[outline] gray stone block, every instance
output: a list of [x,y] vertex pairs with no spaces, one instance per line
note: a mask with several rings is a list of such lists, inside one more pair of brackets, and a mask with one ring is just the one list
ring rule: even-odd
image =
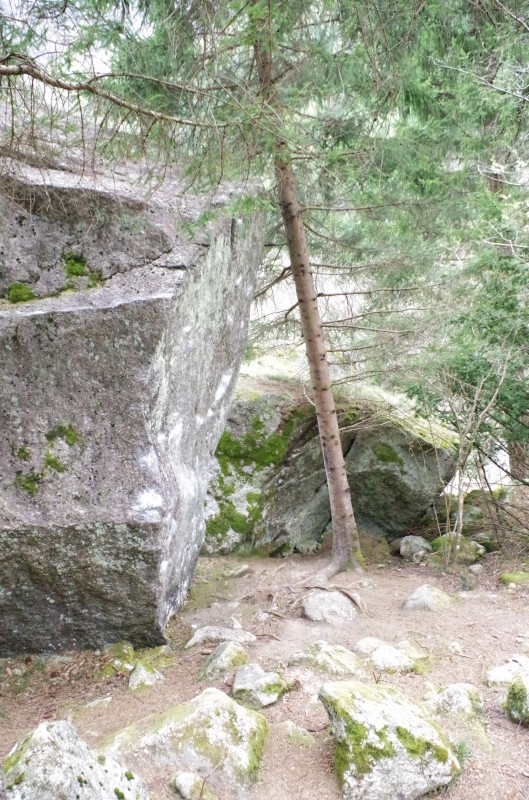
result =
[[[199,245],[177,231],[177,208],[167,209],[165,193],[142,212],[158,219],[166,252],[149,264],[138,267],[132,260],[125,271],[116,271],[99,285],[15,304],[0,300],[0,545],[0,657],[26,651],[36,652],[99,646],[105,642],[128,638],[135,646],[163,644],[166,621],[185,598],[203,538],[209,460],[222,430],[246,339],[248,313],[256,269],[261,258],[262,236],[258,219],[244,225],[221,215],[207,228],[209,245]],[[55,215],[45,208],[31,213],[37,231],[45,226],[48,238]],[[88,248],[88,269],[96,269],[92,248]],[[0,239],[11,224],[10,218],[0,222]],[[112,248],[112,228],[103,247]],[[172,251],[180,267],[169,266]],[[112,219],[112,197],[105,199]],[[20,259],[28,243],[21,239]]]

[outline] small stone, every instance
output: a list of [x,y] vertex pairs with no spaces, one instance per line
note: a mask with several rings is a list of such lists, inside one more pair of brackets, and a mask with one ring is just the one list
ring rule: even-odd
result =
[[204,779],[198,774],[190,772],[181,772],[176,775],[173,783],[175,789],[184,800],[216,800],[216,796],[209,790]]
[[284,724],[288,741],[293,744],[308,747],[313,747],[316,743],[315,737],[303,727],[299,726],[290,720],[287,720]]
[[511,684],[513,680],[519,676],[529,676],[529,657],[519,654],[515,654],[504,664],[493,668],[487,672],[485,683],[489,686],[507,686]]
[[228,641],[220,644],[215,648],[208,658],[198,676],[200,680],[217,678],[249,662],[249,657],[247,652],[242,645],[237,642]]
[[364,579],[359,583],[360,587],[366,589],[371,590],[376,588],[377,584],[373,581],[370,579]]
[[97,698],[92,701],[85,704],[85,708],[88,709],[100,707],[108,705],[112,700],[112,695],[108,695],[108,696]]
[[231,569],[225,571],[224,576],[227,578],[239,578],[244,576],[251,572],[250,568],[248,564],[243,564],[238,567]]
[[481,714],[483,710],[483,701],[482,696],[478,689],[473,685],[468,683],[455,683],[447,686],[436,694],[428,701],[427,705],[437,713],[445,715],[458,714],[469,717]]
[[131,643],[127,641],[122,641],[115,643],[105,644],[102,651],[104,656],[112,656],[112,666],[115,671],[124,671],[129,672],[133,671],[135,658],[134,649]]
[[463,650],[459,642],[454,641],[448,645],[448,650],[455,655],[461,655],[463,654]]
[[354,677],[360,679],[367,679],[367,675],[355,653],[339,645],[331,645],[324,641],[317,641],[305,650],[293,654],[289,660],[289,666],[301,666],[336,677]]
[[140,661],[138,661],[135,666],[129,677],[128,688],[134,691],[140,689],[150,687],[164,680],[164,676],[153,667]]
[[249,663],[238,668],[234,680],[232,690],[234,699],[245,706],[258,710],[274,703],[285,693],[289,690],[290,686],[277,672],[266,672],[256,663]]
[[429,542],[422,537],[413,535],[404,536],[400,541],[400,555],[407,560],[417,563],[423,559],[428,554],[432,552],[432,547]]
[[483,571],[483,565],[478,563],[479,564],[473,564],[468,567],[468,570],[471,574],[476,575],[480,575]]
[[403,608],[409,611],[416,610],[439,611],[450,607],[454,601],[450,596],[438,588],[426,584],[419,587],[413,592],[408,597],[404,602]]
[[244,644],[256,641],[256,637],[252,633],[239,629],[233,629],[217,626],[206,626],[196,630],[192,637],[185,646],[185,649],[208,642],[233,641]]
[[406,642],[404,642],[395,647],[375,637],[366,637],[358,641],[355,647],[355,652],[368,658],[375,669],[381,672],[410,672],[416,670],[416,664],[419,659],[424,658],[424,654],[421,653]]
[[332,625],[339,625],[345,622],[353,620],[356,615],[356,609],[353,603],[340,592],[320,590],[317,589],[312,591],[303,598],[303,613],[309,619],[316,622],[325,622]]

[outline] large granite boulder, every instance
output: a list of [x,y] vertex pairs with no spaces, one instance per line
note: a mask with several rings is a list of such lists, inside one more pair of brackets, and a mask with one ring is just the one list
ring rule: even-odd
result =
[[[328,529],[331,513],[314,409],[308,402],[292,402],[292,387],[278,383],[256,389],[254,384],[244,379],[239,381],[237,398],[232,407],[216,453],[217,468],[211,484],[208,500],[205,548],[207,552],[227,552],[247,545],[273,552],[297,550],[304,553],[315,549]],[[343,402],[339,414],[343,447],[357,522],[362,531],[391,539],[406,533],[418,520],[453,475],[455,467],[453,445],[446,430],[430,426],[411,414],[405,416],[388,407],[352,399]]]
[[262,229],[258,215],[246,222],[221,213],[230,194],[214,197],[218,214],[205,226],[200,224],[202,201],[178,195],[178,185],[169,182],[145,198],[115,176],[83,177],[59,170],[38,170],[19,166],[15,174],[3,173],[0,204],[0,330],[0,411],[3,434],[0,441],[0,654],[80,648],[123,639],[148,647],[164,642],[165,623],[185,597],[204,535],[204,507],[210,459],[222,431],[243,348],[255,272],[261,257]]

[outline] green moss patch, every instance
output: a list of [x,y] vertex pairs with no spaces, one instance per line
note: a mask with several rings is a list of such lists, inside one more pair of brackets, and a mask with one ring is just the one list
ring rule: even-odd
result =
[[517,586],[529,586],[529,572],[521,571],[516,571],[512,572],[503,573],[500,579],[502,583],[507,586],[510,584],[514,584]]
[[372,448],[373,452],[378,461],[382,463],[394,465],[402,469],[404,466],[404,461],[392,447],[386,443],[382,442],[376,442]]
[[[70,279],[66,284],[59,292],[60,293],[66,290],[76,290],[86,288],[94,288],[100,285],[102,281],[102,271],[91,269],[88,265],[85,257],[68,251],[62,254],[62,266],[66,276]],[[79,281],[82,277],[83,281]]]
[[371,772],[376,763],[383,758],[392,757],[395,752],[394,747],[387,737],[387,728],[376,732],[380,743],[376,745],[368,739],[368,730],[365,725],[350,719],[341,718],[345,723],[345,738],[337,741],[335,763],[339,780],[343,784],[345,776],[351,765],[352,760],[357,775],[361,776]]
[[510,719],[515,722],[529,727],[529,708],[528,687],[529,681],[525,681],[518,678],[514,680],[510,686],[505,704],[505,709]]
[[86,259],[81,255],[77,255],[69,251],[64,253],[63,252],[62,262],[62,266],[66,275],[69,277],[78,277],[86,275],[88,270],[87,268]]
[[240,470],[245,466],[251,466],[255,469],[263,469],[270,466],[277,466],[284,460],[287,450],[288,444],[294,428],[295,421],[293,415],[286,423],[281,431],[266,436],[264,429],[264,424],[260,418],[256,417],[252,420],[250,432],[246,434],[240,439],[235,438],[226,430],[222,435],[217,448],[216,455],[223,475],[230,476],[230,467],[234,466]]
[[46,434],[46,438],[48,442],[52,443],[58,439],[62,439],[64,441],[71,447],[77,445],[84,449],[85,444],[82,436],[72,425],[59,424],[50,429]]
[[398,741],[401,743],[410,757],[415,758],[421,758],[431,753],[435,759],[441,763],[446,763],[449,757],[448,749],[433,743],[428,740],[414,736],[411,732],[404,728],[397,726],[395,730]]
[[210,544],[214,550],[221,548],[231,531],[236,536],[241,544],[250,542],[254,528],[261,517],[264,500],[263,494],[255,491],[249,491],[235,503],[233,497],[238,485],[243,486],[247,483],[252,474],[281,464],[285,459],[294,428],[297,411],[285,423],[280,431],[267,435],[263,421],[257,416],[252,419],[250,432],[238,439],[228,431],[223,432],[217,448],[216,455],[220,468],[220,473],[210,489],[218,505],[218,513],[206,521],[206,542]]
[[3,771],[6,775],[17,766],[27,751],[31,738],[31,734],[28,734],[10,755],[5,759],[3,766]]
[[31,459],[31,452],[29,448],[25,445],[21,445],[20,447],[12,449],[13,455],[18,459],[26,462]]
[[62,473],[66,471],[66,467],[61,461],[48,451],[47,450],[44,460],[45,466],[59,473]]
[[38,493],[39,486],[43,479],[43,474],[35,471],[36,470],[31,470],[27,473],[18,472],[14,480],[14,483],[17,487],[26,492],[33,497]]
[[7,299],[13,304],[27,302],[37,298],[37,296],[27,284],[16,282],[8,287],[6,294]]

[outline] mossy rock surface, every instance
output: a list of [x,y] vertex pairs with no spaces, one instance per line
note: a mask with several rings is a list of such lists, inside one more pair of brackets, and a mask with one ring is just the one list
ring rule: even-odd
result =
[[294,653],[289,660],[289,666],[299,666],[312,671],[330,676],[348,678],[367,679],[368,675],[356,654],[341,645],[333,645],[321,640],[314,643],[304,650]]
[[479,543],[465,537],[461,537],[458,545],[455,535],[446,534],[436,538],[431,543],[432,550],[447,560],[454,561],[465,564],[473,564],[480,560],[486,553],[486,548]]
[[234,699],[238,702],[247,707],[259,710],[275,703],[292,687],[278,672],[265,672],[257,663],[248,663],[238,668],[234,680],[232,690]]
[[509,686],[508,694],[505,704],[505,709],[510,719],[514,722],[525,726],[529,726],[529,675],[518,675]]
[[215,791],[216,780],[228,780],[234,787],[242,787],[257,778],[267,731],[266,719],[258,712],[244,708],[221,691],[210,687],[193,699],[159,714],[152,714],[133,724],[109,739],[103,746],[102,752],[106,755],[130,759],[139,764],[143,763],[151,769],[156,766],[162,770],[169,761],[174,770],[195,772],[199,774],[211,774],[211,788]]
[[218,645],[212,652],[199,672],[198,676],[199,680],[215,679],[235,670],[239,667],[249,662],[249,657],[247,651],[240,643],[232,641],[227,641]]
[[[212,482],[208,501],[205,550],[212,553],[245,552],[254,549],[273,555],[296,551],[304,553],[318,549],[328,530],[331,518],[329,498],[314,409],[310,404],[285,406],[285,398],[263,392],[260,396],[237,399],[232,407],[228,424],[217,449],[218,473]],[[420,517],[454,473],[453,442],[428,432],[428,426],[410,416],[406,419],[389,408],[382,414],[364,401],[339,401],[338,416],[342,430],[341,439],[350,485],[354,489],[355,513],[359,528],[367,533],[390,538],[406,532]]]
[[119,642],[106,644],[103,648],[103,654],[111,658],[110,662],[106,664],[101,673],[101,677],[112,677],[117,674],[129,674],[133,672],[137,665],[141,665],[145,671],[153,673],[174,663],[174,657],[170,647],[166,645],[153,648],[143,648],[136,650],[130,642],[124,640]]
[[65,721],[42,723],[8,754],[3,769],[9,800],[50,800],[84,798],[92,800],[108,800],[115,797],[125,800],[147,800],[146,788],[138,776],[112,758],[100,759],[77,734],[72,725]]
[[367,797],[383,800],[394,800],[397,796],[403,800],[412,800],[426,793],[447,785],[460,770],[459,762],[446,737],[423,708],[409,700],[396,688],[378,685],[369,685],[355,681],[324,684],[320,692],[320,698],[330,718],[336,743],[336,767],[344,800],[362,800]]

